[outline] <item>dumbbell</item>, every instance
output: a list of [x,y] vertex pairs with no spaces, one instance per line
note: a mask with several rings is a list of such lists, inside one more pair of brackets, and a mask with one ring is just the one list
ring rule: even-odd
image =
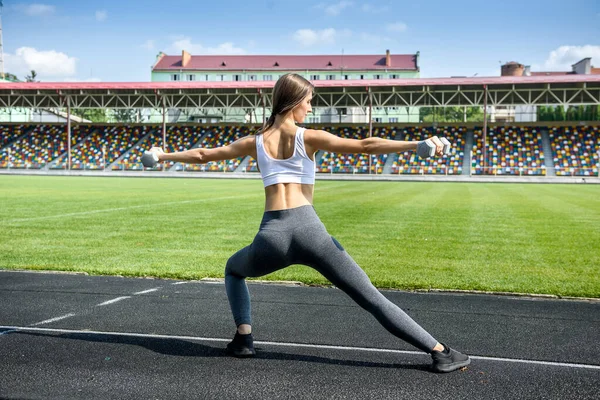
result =
[[[417,153],[420,158],[429,158],[434,156],[436,151],[436,146],[431,139],[428,139],[423,141],[419,141],[417,147]],[[440,139],[443,145],[443,154],[448,155],[450,152],[451,144],[446,138],[442,137]]]
[[152,168],[156,166],[159,160],[158,158],[158,154],[156,152],[150,151],[144,151],[143,156],[142,154],[141,161],[142,163],[145,168]]

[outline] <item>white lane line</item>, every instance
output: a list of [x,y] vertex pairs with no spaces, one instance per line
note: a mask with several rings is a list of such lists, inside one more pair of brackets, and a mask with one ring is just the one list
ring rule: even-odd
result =
[[156,291],[162,288],[163,287],[157,287],[159,288],[154,288],[138,292],[134,293],[134,295],[139,295],[148,293]]
[[12,329],[14,330],[9,330],[1,332],[0,331],[0,336],[6,334],[13,333],[11,332],[16,332],[19,330]]
[[177,282],[171,284],[173,285],[179,285],[189,283],[186,281],[182,281],[184,282]]
[[58,317],[42,321],[37,323],[31,324],[31,326],[36,326],[50,323],[65,319],[77,315],[73,313],[70,313],[59,317]]
[[217,197],[204,199],[188,200],[174,202],[156,203],[151,203],[133,206],[112,208],[79,212],[72,213],[58,214],[46,216],[26,218],[20,218],[4,221],[4,223],[13,223],[48,219],[87,215],[101,213],[134,209],[138,208],[155,207],[179,204],[196,203],[241,198],[258,196],[254,194],[252,195]]
[[96,305],[97,306],[102,306],[112,304],[125,299],[131,298],[131,296],[123,296],[121,297],[120,297],[110,300],[107,301]]
[[[173,339],[214,342],[228,342],[232,339],[202,337],[169,335],[147,334],[124,332],[77,330],[42,328],[7,326],[0,326],[0,329],[6,329],[13,332],[24,331],[62,333],[72,333],[92,335],[123,336],[163,339]],[[391,349],[385,349],[357,347],[296,343],[263,341],[255,341],[254,344],[276,346],[340,350],[359,351],[381,353],[405,354],[425,356],[425,353],[417,351],[410,351]],[[571,363],[555,362],[508,358],[470,355],[471,359],[517,363],[532,364],[561,367],[600,370],[600,365]]]

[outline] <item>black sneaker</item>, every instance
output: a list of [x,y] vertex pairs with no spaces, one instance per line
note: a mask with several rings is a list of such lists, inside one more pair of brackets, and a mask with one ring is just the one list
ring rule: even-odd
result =
[[240,358],[251,357],[255,355],[255,350],[253,344],[253,339],[252,334],[241,335],[237,331],[234,338],[227,346],[227,352],[232,355]]
[[433,362],[431,369],[435,372],[450,372],[455,370],[466,366],[470,364],[470,359],[468,356],[450,348],[446,344],[441,343],[444,347],[444,351],[432,351],[431,355]]

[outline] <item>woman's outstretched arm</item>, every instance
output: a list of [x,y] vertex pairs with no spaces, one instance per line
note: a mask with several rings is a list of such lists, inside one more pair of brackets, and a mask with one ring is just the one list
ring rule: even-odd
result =
[[149,151],[157,153],[158,158],[158,162],[170,161],[194,164],[203,164],[208,162],[232,159],[253,154],[251,152],[255,145],[252,135],[241,138],[229,145],[213,148],[195,148],[183,151],[168,153],[164,153],[159,147],[154,147]]
[[[338,153],[369,154],[385,154],[417,150],[419,141],[403,141],[391,140],[374,137],[363,139],[352,139],[342,138],[321,130],[307,130],[305,133],[305,140],[314,148],[321,150]],[[444,146],[437,136],[430,138],[436,147],[436,155],[442,155]]]

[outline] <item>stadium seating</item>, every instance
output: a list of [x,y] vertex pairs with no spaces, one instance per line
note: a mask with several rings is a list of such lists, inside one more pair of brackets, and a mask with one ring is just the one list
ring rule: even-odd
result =
[[[98,170],[103,169],[109,165],[121,156],[147,133],[149,127],[145,126],[96,126],[92,131],[90,136],[72,151],[71,160],[71,168],[75,170]],[[54,165],[53,169],[67,169],[67,161],[66,156],[62,156]]]
[[[46,165],[67,150],[67,136],[64,125],[35,125],[29,134],[15,141],[2,151],[2,160],[0,163],[3,167],[8,166],[8,153],[10,148],[11,160],[10,168],[39,169],[45,167]],[[82,126],[81,128],[74,128],[72,131],[72,147],[86,135],[86,130],[91,128]],[[24,126],[20,128],[24,131],[30,130],[29,126]]]
[[487,151],[483,156],[483,136],[482,129],[474,129],[474,137],[472,163],[472,173],[476,175],[522,175],[545,176],[546,172],[544,161],[541,130],[537,127],[496,127],[492,126],[488,128],[486,137]]
[[598,176],[598,170],[600,146],[600,130],[597,126],[593,127],[587,126],[577,126],[575,127],[557,127],[549,128],[549,136],[555,170],[557,176]]
[[[383,168],[388,158],[388,154],[375,155],[361,154],[349,154],[335,153],[324,151],[316,168],[316,172],[326,173],[368,174],[369,172],[379,174],[383,173]],[[363,139],[369,137],[369,131],[368,127],[359,126],[361,127],[330,127],[323,129],[339,137],[357,139]],[[378,137],[388,139],[392,139],[396,131],[392,128],[379,127],[373,128],[372,137]]]
[[[3,148],[29,130],[34,128],[31,126],[26,126],[22,125],[18,126],[10,125],[8,126],[0,126],[0,168],[5,168],[9,167],[9,153],[8,149]],[[12,161],[12,156],[10,158]]]
[[445,137],[450,141],[452,146],[450,154],[439,157],[435,157],[428,159],[423,159],[419,158],[415,151],[409,151],[395,155],[392,165],[392,174],[411,174],[430,175],[434,174],[451,175],[462,174],[465,144],[466,136],[465,138],[466,128],[460,127],[440,127],[434,128],[430,127],[426,128],[422,127],[411,127],[409,128],[399,129],[396,133],[396,140],[416,141],[424,140],[432,136]]
[[[206,127],[207,132],[199,147],[212,148],[228,145],[239,139],[248,135],[254,130],[246,126],[228,126],[216,127]],[[186,164],[184,171],[190,171],[219,172],[234,172],[243,160],[245,157],[241,157],[231,160],[227,160],[215,162],[211,162],[204,164]]]
[[[508,127],[490,126],[487,133],[486,170],[482,168],[484,159],[482,131],[478,128],[473,130],[472,174],[546,176],[542,140],[542,129],[548,129],[548,137],[557,176],[598,176],[600,145],[600,128],[595,126],[554,127],[548,128],[518,126]],[[72,169],[98,170],[104,168],[104,162],[114,170],[142,170],[140,158],[143,151],[153,146],[162,146],[162,131],[159,125],[126,126],[122,125],[74,125],[72,129]],[[385,170],[393,174],[462,174],[467,129],[459,126],[439,127],[378,127],[373,128],[373,137],[401,140],[422,140],[433,135],[447,137],[453,144],[452,153],[441,158],[419,159],[414,151],[371,156],[371,174],[380,174]],[[0,126],[0,168],[37,169],[49,166],[54,169],[66,169],[66,136],[64,124],[16,125]],[[166,135],[168,153],[193,148],[201,140],[200,146],[207,148],[224,146],[255,131],[255,126],[213,126],[184,125],[168,127]],[[369,154],[337,154],[323,151],[317,154],[316,172],[330,174],[369,174]],[[162,164],[153,169],[186,171],[232,172],[237,170],[243,158],[201,164],[185,164],[170,162]],[[368,136],[368,126],[352,127],[327,127],[323,129],[341,137],[363,139]],[[245,170],[249,172],[258,172],[255,159],[250,158]]]

